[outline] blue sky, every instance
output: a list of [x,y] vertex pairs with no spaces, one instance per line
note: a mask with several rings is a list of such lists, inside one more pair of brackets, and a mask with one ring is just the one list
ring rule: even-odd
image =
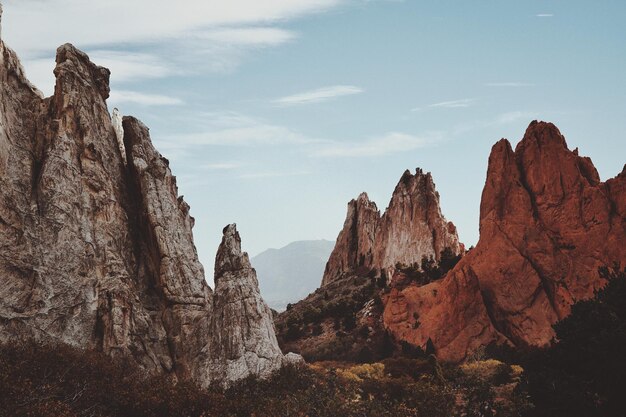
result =
[[462,239],[468,246],[477,243],[480,199],[491,145],[504,136],[516,144],[533,118],[556,122],[571,147],[592,158],[604,180],[619,173],[626,160],[626,2],[605,0],[601,2],[568,0],[486,1],[279,0],[181,1],[148,0],[93,2],[74,0],[4,0],[3,39],[21,55],[29,78],[48,95],[53,91],[54,49],[68,41],[87,51],[95,62],[113,70],[110,105],[147,123],[157,148],[170,159],[180,190],[192,207],[197,248],[209,276],[223,225],[236,221],[250,255],[300,239],[334,239],[343,225],[347,202],[365,190],[383,211],[403,170],[420,167],[433,173],[446,217],[457,225]]

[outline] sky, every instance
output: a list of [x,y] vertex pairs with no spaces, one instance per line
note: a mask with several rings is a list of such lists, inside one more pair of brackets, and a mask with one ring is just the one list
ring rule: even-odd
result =
[[156,147],[168,160],[196,220],[195,242],[209,279],[223,226],[236,221],[246,250],[252,255],[299,240],[336,238],[345,220],[347,202],[365,190],[383,211],[403,171],[418,167],[433,173],[445,217],[457,225],[461,240],[468,246],[477,243],[480,200],[491,146],[503,136],[516,145],[532,119],[555,122],[571,147],[592,158],[603,180],[619,174],[626,160],[626,3],[622,0],[585,1],[579,0],[394,0],[106,0],[4,0],[2,39],[20,54],[29,79],[48,96],[52,93],[55,48],[68,41],[87,52],[93,61],[112,70],[109,108],[118,107],[122,114],[136,116],[148,125]]

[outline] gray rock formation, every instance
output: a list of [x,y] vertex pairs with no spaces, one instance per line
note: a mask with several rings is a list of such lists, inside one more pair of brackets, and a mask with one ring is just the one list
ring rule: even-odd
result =
[[[56,83],[54,95],[46,99],[29,83],[14,52],[0,42],[0,341],[25,339],[61,341],[75,346],[101,350],[109,354],[130,356],[147,371],[177,379],[191,379],[204,386],[224,378],[238,378],[252,374],[264,376],[281,364],[283,356],[278,349],[270,349],[275,340],[272,326],[253,324],[271,321],[271,313],[261,308],[250,317],[251,329],[244,326],[248,311],[239,312],[240,323],[233,325],[225,311],[229,306],[254,304],[263,305],[259,298],[242,300],[236,292],[220,291],[218,315],[213,313],[213,293],[206,283],[193,241],[193,219],[189,214],[189,207],[178,194],[176,183],[166,160],[153,147],[146,127],[134,118],[123,118],[123,129],[113,121],[105,103],[109,93],[109,71],[90,62],[88,56],[67,43],[57,50]],[[224,372],[215,365],[230,363],[232,350],[221,346],[221,340],[240,340],[249,352],[257,352],[258,364],[253,356],[246,356],[246,367],[237,372]],[[239,291],[259,296],[256,282],[244,280],[238,283]],[[122,130],[124,147],[120,146],[118,135]]]
[[406,170],[394,191],[388,207],[382,217],[375,203],[370,201],[366,193],[362,193],[357,199],[350,201],[344,226],[338,237],[336,245],[327,263],[322,283],[322,287],[344,275],[356,272],[360,268],[373,269],[385,272],[388,279],[392,277],[397,263],[407,265],[420,262],[424,256],[439,260],[440,254],[446,248],[450,248],[454,254],[462,254],[465,250],[458,238],[456,227],[445,219],[440,209],[439,198],[431,174],[417,169],[415,175]]
[[213,314],[211,324],[211,332],[214,344],[212,351],[213,360],[211,366],[211,371],[219,380],[226,381],[238,380],[250,374],[266,377],[282,366],[284,359],[276,339],[271,310],[261,298],[255,270],[251,266],[247,253],[241,251],[241,240],[235,224],[224,227],[224,235],[216,257],[215,268],[215,286]]

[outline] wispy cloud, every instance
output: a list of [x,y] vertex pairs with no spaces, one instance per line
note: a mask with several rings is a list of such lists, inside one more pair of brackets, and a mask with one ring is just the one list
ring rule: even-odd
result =
[[194,36],[195,38],[229,45],[272,46],[279,45],[293,40],[297,37],[294,32],[272,27],[244,27],[242,28],[223,28],[214,30],[198,32]]
[[[273,0],[269,1],[247,0],[230,0],[226,2],[190,0],[180,0],[174,8],[169,0],[110,0],[94,6],[92,2],[76,0],[4,0],[3,39],[19,53],[31,81],[47,94],[51,94],[53,89],[54,52],[59,45],[69,41],[88,52],[95,63],[112,69],[112,85],[139,79],[160,78],[199,72],[230,72],[241,64],[251,53],[265,47],[274,47],[296,39],[297,33],[279,27],[283,22],[308,14],[324,12],[341,4],[343,0]],[[29,36],[23,36],[23,27],[29,27]]]
[[219,163],[205,164],[200,166],[201,169],[212,170],[233,170],[242,167],[243,165],[242,163],[234,162],[222,162],[224,163]]
[[522,120],[530,121],[538,116],[538,112],[522,111],[512,111],[510,112],[502,113],[492,120],[490,124],[493,125],[500,125],[512,123]]
[[546,18],[549,17],[554,17],[554,14],[548,13],[539,13],[541,14],[536,14],[536,17]]
[[244,179],[259,179],[266,178],[287,177],[308,175],[312,174],[308,171],[302,171],[280,172],[271,171],[267,172],[261,172],[245,174],[240,175],[239,178]]
[[386,155],[401,152],[413,150],[426,146],[434,140],[404,133],[396,132],[392,132],[382,136],[374,138],[361,142],[351,142],[347,143],[339,142],[328,143],[323,145],[313,153],[313,156],[320,157],[370,157]]
[[340,97],[362,93],[364,90],[360,87],[348,85],[337,85],[317,89],[301,93],[280,98],[273,101],[275,104],[283,106],[289,106],[306,104],[323,102]]
[[259,123],[254,125],[230,128],[226,129],[196,133],[184,134],[169,138],[168,140],[183,146],[203,146],[207,145],[220,146],[258,146],[311,143],[311,140],[304,136],[283,126]]
[[118,82],[131,81],[139,79],[151,79],[160,78],[174,74],[178,71],[169,63],[164,59],[153,54],[145,53],[105,50],[89,50],[90,59],[100,65],[109,68],[112,72],[112,80]]
[[471,106],[475,101],[475,99],[461,99],[459,100],[447,101],[435,103],[428,105],[428,107],[435,108],[439,107],[444,108],[465,108]]
[[530,121],[537,118],[539,116],[538,112],[528,111],[512,111],[508,112],[502,113],[488,120],[479,120],[458,126],[450,131],[450,134],[454,136],[465,134],[469,132],[481,129],[506,125],[523,121]]
[[489,87],[530,87],[535,85],[536,84],[521,82],[494,82],[490,83],[486,83],[485,85]]
[[[282,152],[287,149],[307,156],[327,158],[354,157],[375,157],[408,151],[435,144],[442,139],[438,133],[431,133],[421,136],[400,132],[391,132],[375,137],[351,141],[339,141],[309,136],[285,126],[235,112],[226,112],[199,113],[184,120],[177,120],[177,123],[192,125],[195,132],[184,134],[177,134],[156,138],[157,146],[168,155],[173,154],[181,157],[197,151],[201,147],[209,146],[255,148],[270,148],[274,147]],[[244,165],[240,162],[227,161],[203,165],[204,169],[224,170],[240,168]],[[243,173],[242,178],[268,177],[286,174],[281,171],[270,170],[256,173]],[[296,172],[289,172],[291,176]],[[296,171],[302,175],[302,171]]]
[[[340,5],[342,0],[273,0],[269,1],[249,0],[211,1],[179,0],[174,8],[170,0],[112,0],[100,2],[96,8],[92,3],[78,0],[6,0],[4,4],[6,18],[3,27],[3,36],[21,54],[53,51],[59,45],[70,40],[83,47],[94,47],[101,45],[148,43],[160,44],[165,40],[186,38],[210,28],[229,28],[245,29],[261,25],[265,28],[277,23],[309,14],[326,11]],[[29,26],[29,36],[23,36],[23,28]]]
[[175,106],[184,104],[184,102],[179,98],[155,94],[146,94],[134,91],[114,90],[110,93],[109,103],[113,104],[130,103],[138,104],[148,106]]
[[190,152],[198,147],[211,146],[246,147],[291,146],[299,146],[322,142],[306,136],[288,127],[274,124],[262,119],[251,117],[235,112],[214,112],[196,114],[192,119],[183,121],[194,130],[190,133],[174,134],[158,138],[158,144],[163,150]]

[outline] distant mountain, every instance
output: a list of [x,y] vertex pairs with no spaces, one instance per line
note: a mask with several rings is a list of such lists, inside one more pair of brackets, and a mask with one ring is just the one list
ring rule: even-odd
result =
[[295,241],[280,249],[269,249],[252,258],[252,265],[256,270],[261,290],[261,294],[264,299],[272,308],[280,311],[284,310],[287,304],[296,302],[302,299],[319,287],[324,271],[325,266],[336,242],[325,240]]

